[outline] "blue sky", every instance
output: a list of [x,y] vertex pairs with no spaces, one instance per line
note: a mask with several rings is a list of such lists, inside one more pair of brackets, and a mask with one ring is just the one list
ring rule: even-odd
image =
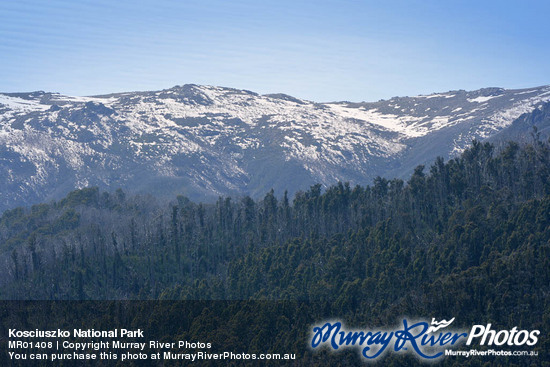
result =
[[43,1],[21,0],[1,0],[0,8],[0,92],[43,90],[73,95],[86,95],[139,90],[157,90],[188,83],[216,85],[252,90],[259,93],[281,92],[318,102],[339,100],[366,101],[459,89],[469,90],[490,86],[520,88],[550,84],[550,21],[550,1],[323,1],[245,1],[85,0],[55,0]]

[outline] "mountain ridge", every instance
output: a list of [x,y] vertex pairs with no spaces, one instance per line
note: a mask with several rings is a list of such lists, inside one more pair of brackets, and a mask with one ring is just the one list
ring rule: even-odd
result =
[[0,186],[0,210],[61,197],[71,190],[92,185],[112,189],[120,187],[132,191],[164,196],[183,194],[195,200],[210,200],[227,195],[250,195],[257,198],[273,188],[280,194],[287,189],[291,194],[317,183],[327,186],[336,182],[367,183],[377,176],[406,177],[416,165],[432,162],[438,155],[447,159],[463,151],[473,139],[484,140],[497,135],[508,138],[527,133],[523,129],[509,129],[517,119],[536,110],[543,111],[550,100],[550,86],[521,89],[484,88],[474,91],[454,91],[409,97],[396,97],[376,102],[342,102],[316,103],[280,93],[261,95],[251,91],[220,87],[187,84],[158,91],[127,92],[85,97],[66,96],[50,92],[0,93],[0,174],[7,178]]

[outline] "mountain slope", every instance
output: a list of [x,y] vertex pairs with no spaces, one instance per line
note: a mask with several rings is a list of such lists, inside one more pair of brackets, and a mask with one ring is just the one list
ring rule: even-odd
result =
[[[209,86],[185,85],[161,91],[124,93],[90,97],[73,97],[43,92],[0,94],[0,176],[7,178],[0,182],[0,211],[14,206],[58,198],[74,188],[96,185],[105,188],[121,188],[168,197],[179,192],[196,200],[209,200],[220,195],[249,195],[257,197],[274,188],[280,195],[286,188],[291,193],[317,183],[329,185],[341,180],[365,184],[378,175],[406,177],[416,165],[431,162],[437,156],[449,157],[463,150],[475,138],[483,140],[505,133],[521,115],[542,112],[550,98],[550,86],[515,91],[489,87],[474,92],[458,91],[414,97],[403,97],[372,103],[315,103],[280,94],[262,96],[249,91]],[[515,125],[514,135],[527,132]]]

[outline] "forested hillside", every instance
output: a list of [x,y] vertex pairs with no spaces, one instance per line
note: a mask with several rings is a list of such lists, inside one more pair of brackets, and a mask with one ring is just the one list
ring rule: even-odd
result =
[[[497,149],[492,144],[476,142],[458,158],[445,162],[440,158],[429,168],[419,166],[407,182],[377,178],[371,186],[336,185],[323,192],[318,184],[290,199],[285,194],[278,198],[271,190],[262,200],[221,198],[213,205],[196,204],[181,196],[166,207],[147,197],[128,197],[120,190],[114,193],[101,192],[96,188],[74,191],[62,201],[6,211],[0,219],[0,247],[4,262],[0,295],[4,299],[167,299],[198,300],[282,300],[307,302],[307,320],[330,315],[345,317],[350,323],[391,324],[401,315],[455,317],[464,325],[476,322],[550,330],[550,145],[535,139],[531,145],[511,143]],[[544,337],[537,350],[550,350],[548,338]]]
[[2,297],[10,299],[132,299],[136,298],[233,299],[316,299],[353,292],[359,299],[362,290],[386,300],[401,287],[408,289],[436,281],[447,282],[474,272],[503,275],[516,271],[514,278],[536,271],[540,280],[548,280],[547,230],[550,219],[550,153],[548,144],[538,142],[522,147],[512,142],[496,154],[493,145],[476,143],[460,157],[445,163],[439,158],[429,170],[419,165],[408,182],[377,178],[371,186],[362,187],[339,184],[322,193],[319,185],[298,193],[291,203],[286,193],[279,200],[271,190],[263,200],[220,198],[215,205],[196,204],[180,196],[167,208],[146,197],[126,197],[121,190],[111,194],[92,188],[74,191],[61,201],[6,211],[0,219],[0,240],[4,264]]

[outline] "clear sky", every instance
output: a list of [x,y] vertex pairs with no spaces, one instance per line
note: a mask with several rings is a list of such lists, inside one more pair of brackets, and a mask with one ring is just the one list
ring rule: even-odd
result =
[[550,84],[550,1],[482,1],[451,1],[437,0],[406,1],[244,0],[199,1],[133,0],[0,0],[0,91],[11,92],[42,90],[74,95],[88,95],[140,90],[156,90],[189,83],[225,86],[265,93],[280,92],[320,102],[341,100],[366,101],[460,89],[468,90],[491,86],[519,88]]

